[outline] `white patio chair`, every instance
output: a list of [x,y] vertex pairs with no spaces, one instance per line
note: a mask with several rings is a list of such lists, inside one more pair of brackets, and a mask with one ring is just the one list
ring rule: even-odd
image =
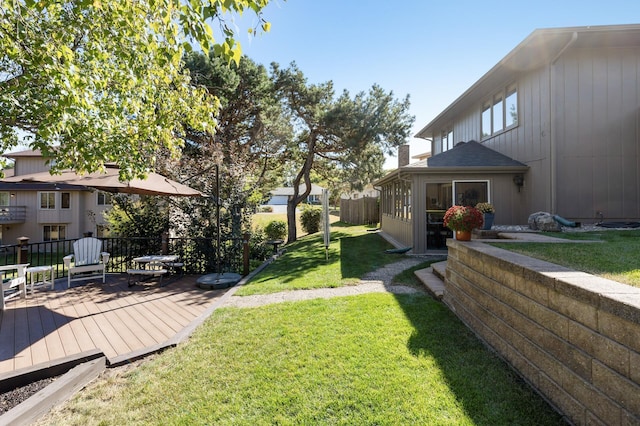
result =
[[0,280],[2,283],[2,289],[0,292],[0,307],[3,311],[6,307],[5,302],[19,296],[22,299],[26,298],[26,269],[29,264],[16,264],[12,265],[0,266]]
[[106,252],[102,252],[102,241],[96,238],[90,237],[86,237],[78,240],[73,244],[74,253],[63,257],[64,264],[68,271],[68,287],[70,287],[72,281],[76,281],[96,279],[101,277],[104,284],[106,280],[106,265],[108,262],[110,254]]

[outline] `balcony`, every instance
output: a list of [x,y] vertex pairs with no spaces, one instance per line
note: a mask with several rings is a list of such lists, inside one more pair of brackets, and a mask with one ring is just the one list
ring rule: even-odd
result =
[[11,224],[24,223],[26,219],[26,206],[0,206],[0,224]]

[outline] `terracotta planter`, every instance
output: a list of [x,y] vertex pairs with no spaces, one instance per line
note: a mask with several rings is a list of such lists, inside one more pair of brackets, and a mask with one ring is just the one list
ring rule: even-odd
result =
[[455,233],[455,239],[461,241],[470,241],[471,239],[471,231],[460,231],[456,230]]

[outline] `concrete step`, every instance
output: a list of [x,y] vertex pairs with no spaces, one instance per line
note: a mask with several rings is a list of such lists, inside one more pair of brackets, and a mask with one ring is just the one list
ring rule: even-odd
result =
[[427,268],[415,271],[414,273],[419,280],[423,283],[428,291],[437,299],[442,299],[444,292],[444,282],[434,274],[432,266]]
[[439,278],[443,281],[445,280],[446,272],[447,261],[442,261],[432,264],[431,266],[433,269],[433,273]]

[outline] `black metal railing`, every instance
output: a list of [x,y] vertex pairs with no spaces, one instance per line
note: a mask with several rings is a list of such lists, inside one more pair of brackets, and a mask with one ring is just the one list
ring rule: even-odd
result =
[[[158,238],[100,238],[103,242],[103,251],[108,252],[110,257],[107,267],[107,273],[121,273],[134,266],[133,259],[140,256],[159,254],[174,254],[179,256],[180,260],[184,265],[184,272],[190,274],[202,274],[220,272],[243,272],[243,238],[237,238],[222,240],[218,258],[217,242],[215,238],[169,238],[165,240]],[[32,266],[53,265],[56,279],[67,276],[67,272],[63,262],[63,257],[73,253],[73,244],[77,239],[64,240],[35,243],[26,243],[0,246],[0,265],[18,264],[21,258],[26,258],[26,262]]]

